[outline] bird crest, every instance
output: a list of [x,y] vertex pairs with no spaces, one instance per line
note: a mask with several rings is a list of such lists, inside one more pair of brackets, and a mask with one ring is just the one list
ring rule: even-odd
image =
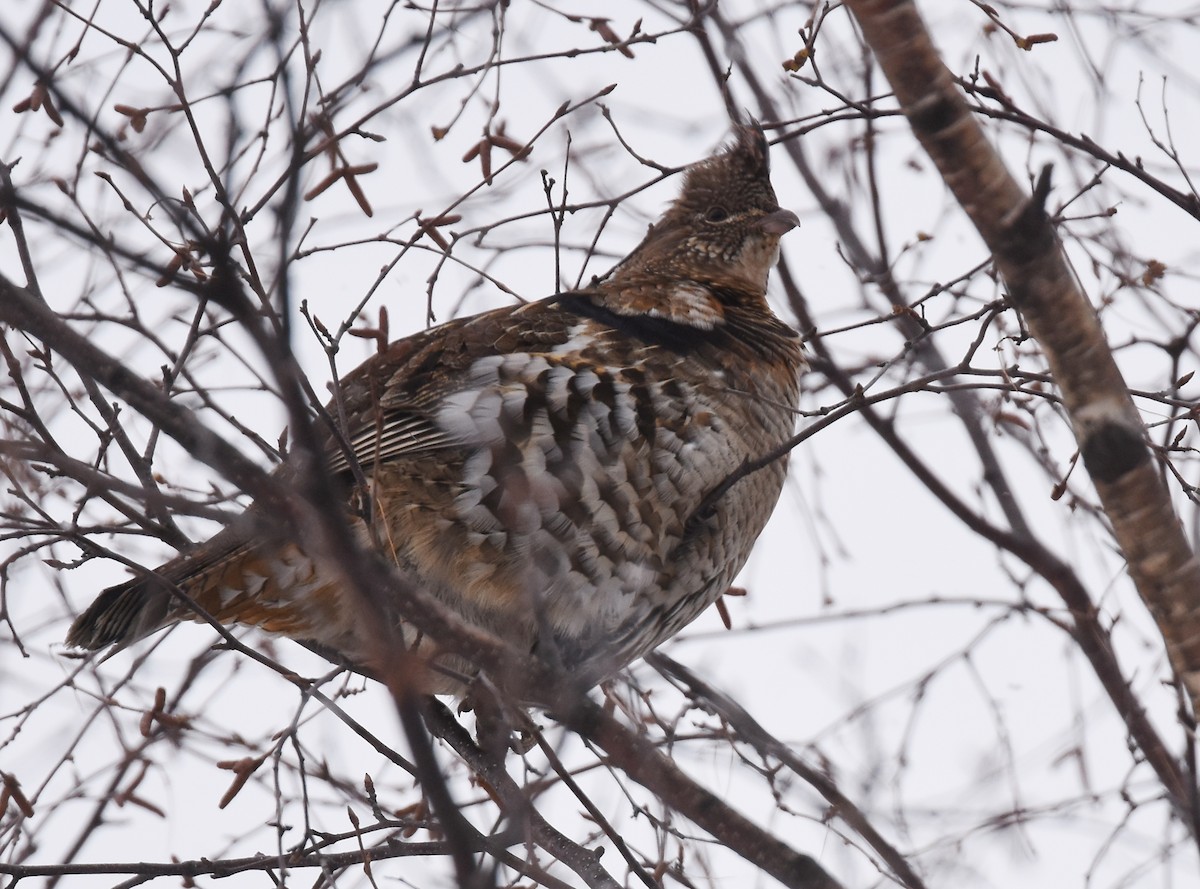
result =
[[[770,269],[777,261],[779,237],[799,223],[794,213],[780,208],[769,178],[770,169],[767,140],[759,126],[739,125],[733,141],[719,153],[688,168],[678,197],[659,221],[652,225],[640,245],[597,286],[596,301],[619,315],[646,315],[705,330],[723,324],[727,305],[734,302],[765,309],[766,280]],[[673,282],[671,287],[662,287],[664,279]]]

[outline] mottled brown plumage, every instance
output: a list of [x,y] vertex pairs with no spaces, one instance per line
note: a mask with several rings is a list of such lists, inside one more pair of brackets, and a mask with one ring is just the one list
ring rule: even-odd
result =
[[[765,299],[768,271],[777,259],[779,237],[798,223],[793,213],[779,208],[770,183],[767,144],[759,129],[741,126],[731,147],[687,170],[681,195],[635,250],[605,278],[582,290],[454,321],[395,342],[342,380],[345,449],[330,436],[330,467],[347,480],[366,478],[370,497],[351,491],[351,504],[370,503],[371,519],[351,518],[359,538],[382,549],[427,590],[471,622],[524,649],[547,652],[588,682],[604,678],[674,634],[722,595],[746,560],[780,493],[785,471],[783,460],[747,476],[702,510],[706,496],[747,461],[769,452],[791,434],[803,360],[797,335],[771,314]],[[322,646],[362,664],[367,643],[331,573],[292,544],[257,540],[252,521],[242,521],[158,571],[221,622],[248,624]],[[87,650],[127,643],[191,613],[160,584],[136,580],[108,590],[72,625],[67,642]],[[462,685],[449,677],[428,683],[430,691],[458,691]],[[405,626],[405,639],[427,653],[432,647]]]

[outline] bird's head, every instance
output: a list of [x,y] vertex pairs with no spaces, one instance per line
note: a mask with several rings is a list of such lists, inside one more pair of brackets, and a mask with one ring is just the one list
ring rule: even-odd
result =
[[[613,272],[605,283],[611,288],[610,308],[625,314],[644,313],[705,327],[719,322],[723,304],[731,300],[761,302],[765,296],[768,273],[778,259],[780,237],[800,223],[794,212],[780,208],[769,177],[770,167],[766,137],[758,126],[738,125],[733,142],[717,154],[688,168],[678,197],[659,221],[652,225],[642,243]],[[660,305],[647,306],[644,285],[652,282],[679,281],[679,288],[658,291]]]

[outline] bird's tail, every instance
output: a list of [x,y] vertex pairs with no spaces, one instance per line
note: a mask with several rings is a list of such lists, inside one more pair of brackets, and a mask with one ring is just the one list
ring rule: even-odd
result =
[[[216,615],[221,606],[220,596],[205,598],[224,584],[237,588],[241,579],[237,572],[241,557],[248,553],[247,534],[256,527],[254,515],[244,514],[204,544],[160,566],[155,570],[104,590],[72,624],[65,639],[68,645],[80,649],[95,650],[114,645],[121,649],[169,624],[195,613],[186,605],[187,597],[195,597],[201,606]],[[231,572],[236,576],[228,577],[225,572]]]
[[151,576],[137,578],[104,590],[86,610],[76,618],[68,632],[66,642],[73,647],[89,650],[100,649],[114,644],[123,647],[151,633],[165,623],[172,598],[165,580]]

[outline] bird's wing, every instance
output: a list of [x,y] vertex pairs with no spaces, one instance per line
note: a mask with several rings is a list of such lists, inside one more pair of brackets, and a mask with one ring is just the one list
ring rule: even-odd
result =
[[484,398],[504,387],[494,365],[504,356],[516,360],[552,349],[570,337],[571,325],[581,319],[548,301],[524,305],[515,311],[502,309],[463,319],[396,341],[341,381],[339,395],[327,408],[342,434],[331,435],[326,454],[334,473],[346,473],[355,462],[366,472],[379,463],[412,458],[475,443],[462,435],[463,423],[453,421],[454,406],[471,393]]
[[368,425],[358,427],[346,440],[344,448],[340,444],[328,455],[331,472],[340,473],[348,471],[351,466],[350,457],[367,472],[376,464],[425,453],[451,446],[455,443],[441,430],[427,414],[416,409],[399,409],[393,408],[379,410],[377,419]]
[[445,389],[453,388],[453,376],[437,361],[441,337],[419,335],[411,339],[398,341],[339,383],[339,395],[329,406],[330,415],[337,420],[341,435],[332,437],[327,448],[330,469],[335,473],[346,473],[354,464],[369,473],[372,467],[380,463],[430,452],[449,446],[452,442],[436,425],[433,415]]

